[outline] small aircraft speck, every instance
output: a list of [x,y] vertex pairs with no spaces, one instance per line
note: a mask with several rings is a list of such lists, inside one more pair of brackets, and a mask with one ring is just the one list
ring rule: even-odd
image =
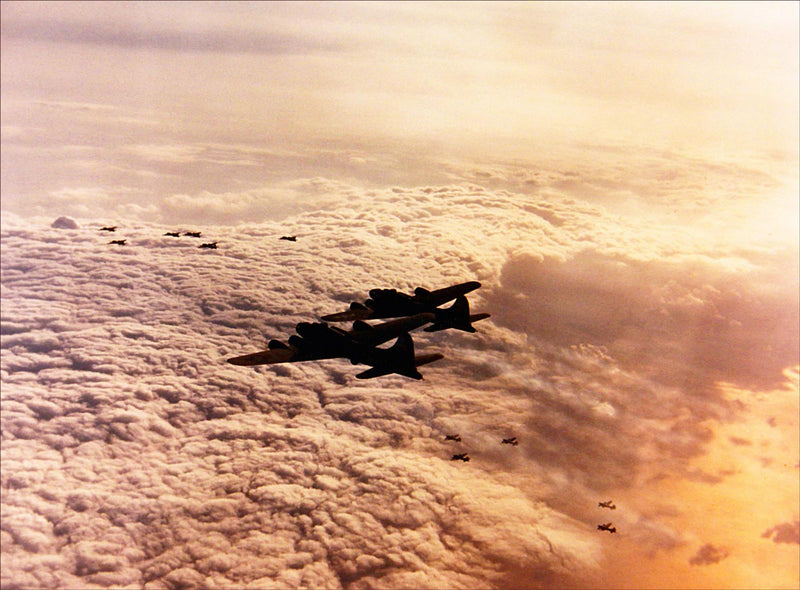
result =
[[607,508],[613,510],[617,509],[616,508],[616,507],[612,500],[608,500],[608,501],[598,503],[598,507]]
[[217,242],[211,242],[209,243],[205,243],[198,246],[198,248],[205,249],[217,249]]
[[188,231],[183,233],[184,236],[192,237],[197,238],[201,237],[202,232],[196,231]]
[[518,442],[516,437],[509,437],[511,438],[506,438],[502,439],[501,444],[509,444],[513,446],[517,446]]
[[174,237],[180,237],[180,233],[178,232],[167,232],[163,235],[165,236]]
[[602,524],[597,526],[597,529],[603,531],[607,531],[612,534],[617,532],[616,528],[609,522],[610,523]]
[[467,453],[463,453],[459,454],[455,454],[451,457],[451,461],[461,460],[462,461],[466,462],[470,461],[470,458]]
[[282,236],[282,237],[278,239],[288,241],[292,242],[296,242],[297,238],[297,236]]
[[123,239],[119,240],[113,240],[109,242],[109,244],[120,245],[122,246],[126,245],[126,239]]
[[100,229],[99,231],[115,232],[117,227],[118,226],[106,226],[101,228]]
[[449,434],[445,436],[445,441],[450,441],[461,442],[461,438],[459,434]]

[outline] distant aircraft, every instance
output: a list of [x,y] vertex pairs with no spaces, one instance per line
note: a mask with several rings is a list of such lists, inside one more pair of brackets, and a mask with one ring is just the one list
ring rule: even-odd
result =
[[294,242],[296,242],[297,238],[297,236],[282,236],[282,237],[278,239],[283,240]]
[[121,245],[125,245],[126,243],[126,239],[123,239],[119,240],[113,240],[108,243],[110,244]]
[[198,232],[192,231],[188,231],[183,233],[184,236],[193,237],[197,238],[201,237],[202,232],[196,231]]
[[99,231],[115,232],[117,227],[118,226],[105,226],[101,228],[100,229]]
[[180,233],[178,232],[167,232],[163,235],[165,236],[176,237],[180,237]]
[[[408,332],[430,322],[433,314],[419,314],[373,326],[362,322],[355,322],[350,332],[322,323],[299,323],[296,327],[297,334],[290,337],[286,343],[271,339],[267,350],[228,359],[227,362],[235,365],[246,366],[338,358],[347,358],[354,364],[366,364],[373,367],[355,376],[361,380],[396,373],[416,379],[423,378],[416,368],[443,358],[439,353],[415,356],[413,342]],[[396,342],[391,348],[383,349],[378,346],[395,338]]]
[[508,438],[503,438],[501,444],[509,444],[515,446],[519,445],[516,437],[512,437]]
[[466,462],[470,461],[470,459],[467,453],[463,453],[459,454],[455,454],[451,457],[451,461],[461,460],[462,461]]
[[608,500],[610,501],[600,502],[598,503],[598,507],[607,508],[613,510],[617,509],[616,508],[616,507],[612,500]]
[[210,242],[212,243],[206,243],[202,244],[197,248],[206,249],[217,249],[217,242]]
[[445,436],[445,441],[450,441],[461,442],[461,438],[459,434],[457,434],[451,435],[449,434]]
[[409,316],[421,313],[435,313],[434,322],[430,332],[451,327],[474,332],[469,322],[489,317],[488,314],[469,315],[469,306],[465,297],[446,310],[436,310],[440,305],[459,298],[481,286],[480,282],[472,281],[433,291],[429,291],[421,287],[416,288],[413,295],[400,293],[393,289],[373,289],[369,291],[370,298],[363,303],[351,302],[349,310],[324,316],[320,319],[324,321],[336,322]]
[[597,526],[597,529],[603,531],[607,531],[612,534],[617,532],[615,527],[609,522],[610,523],[602,524]]

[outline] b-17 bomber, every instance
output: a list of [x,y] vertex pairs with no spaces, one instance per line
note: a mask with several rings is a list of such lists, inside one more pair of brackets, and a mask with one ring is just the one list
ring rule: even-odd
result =
[[[268,345],[268,350],[228,359],[228,363],[244,366],[341,358],[349,359],[352,364],[367,364],[373,368],[356,375],[360,380],[395,373],[421,380],[422,376],[416,367],[444,358],[438,353],[415,356],[413,342],[408,332],[433,320],[433,314],[419,314],[373,326],[364,322],[356,322],[350,332],[322,323],[299,323],[296,327],[297,334],[290,337],[287,343],[272,339]],[[390,348],[383,349],[378,346],[395,338],[397,342]]]
[[[490,317],[487,313],[475,314],[471,315],[466,294],[479,288],[481,284],[476,280],[432,291],[417,286],[412,296],[392,289],[373,289],[369,291],[370,298],[363,303],[352,302],[347,311],[327,315],[320,318],[324,321],[334,322],[401,317],[424,313],[434,313],[435,321],[424,330],[430,332],[453,328],[468,332],[476,332],[471,323]],[[442,309],[439,306],[455,299],[454,303],[450,308]]]
[[617,532],[616,528],[610,522],[608,523],[602,524],[597,526],[597,529],[603,531],[607,531],[612,534]]
[[449,434],[445,436],[445,441],[448,441],[461,442],[461,438],[459,434],[455,434],[453,435]]
[[118,226],[107,226],[100,228],[100,230],[98,231],[115,232],[117,228],[117,227]]
[[120,245],[122,246],[126,245],[126,239],[122,239],[120,240],[113,240],[108,243],[111,244],[116,245]]
[[506,438],[502,439],[501,444],[508,444],[513,446],[517,446],[518,442],[516,437],[509,437],[511,438]]
[[467,453],[462,453],[458,454],[454,454],[451,458],[451,461],[462,460],[460,461],[466,462],[470,461],[470,458]]
[[211,242],[209,243],[204,243],[197,247],[203,249],[217,249],[217,242]]
[[607,501],[601,502],[598,503],[598,507],[611,509],[612,510],[616,510],[616,506],[611,499]]

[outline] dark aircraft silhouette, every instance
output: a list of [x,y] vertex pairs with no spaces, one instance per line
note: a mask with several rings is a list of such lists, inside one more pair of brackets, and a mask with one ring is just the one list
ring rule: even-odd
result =
[[[429,291],[421,287],[416,288],[413,295],[400,293],[393,289],[373,289],[369,291],[370,298],[363,303],[351,302],[349,310],[324,316],[320,319],[324,321],[335,322],[408,316],[423,313],[435,313],[434,322],[426,331],[434,331],[451,328],[474,332],[470,322],[486,318],[489,314],[478,314],[470,317],[468,303],[464,295],[480,287],[480,282],[473,281],[433,291]],[[436,308],[454,299],[457,300],[451,308],[443,310]]]
[[516,437],[512,437],[508,438],[503,438],[501,444],[509,444],[515,446],[519,445],[518,444]]
[[617,532],[615,527],[610,523],[605,523],[607,524],[602,524],[597,526],[597,529],[603,531],[607,531],[612,534]]
[[110,244],[121,245],[125,245],[126,243],[126,239],[123,239],[119,240],[113,240],[108,243]]
[[451,461],[461,460],[462,461],[466,462],[470,461],[470,459],[467,453],[463,453],[459,454],[455,454],[451,457]]
[[[416,367],[441,359],[443,355],[437,353],[415,356],[413,342],[408,332],[430,322],[433,314],[420,314],[373,326],[362,322],[355,322],[350,332],[322,323],[299,323],[296,327],[297,334],[290,337],[287,344],[273,339],[268,343],[268,350],[232,358],[227,360],[230,364],[245,366],[338,358],[347,358],[354,364],[366,364],[373,367],[355,376],[361,379],[373,378],[391,373],[396,373],[416,379],[422,378]],[[397,340],[391,348],[385,349],[376,347],[397,337]]]
[[451,435],[449,435],[449,434],[445,436],[445,441],[450,441],[461,442],[461,438],[459,434]]
[[188,231],[183,233],[184,236],[199,238],[200,237],[202,232],[196,231],[198,232],[192,231]]
[[217,249],[217,242],[210,242],[212,243],[206,243],[202,244],[197,248],[206,249]]
[[118,226],[106,226],[101,228],[100,229],[99,231],[115,232],[117,227]]
[[608,500],[610,501],[600,502],[598,503],[598,507],[607,508],[613,510],[617,509],[616,508],[616,507],[612,500]]
[[167,232],[163,235],[165,236],[174,237],[180,237],[180,233],[178,232]]
[[297,238],[297,236],[282,236],[282,237],[278,239],[283,240],[294,242],[296,242]]

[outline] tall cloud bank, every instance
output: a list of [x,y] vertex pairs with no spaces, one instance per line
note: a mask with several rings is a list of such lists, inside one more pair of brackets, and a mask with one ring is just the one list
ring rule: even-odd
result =
[[[723,252],[644,235],[599,208],[567,199],[528,197],[466,185],[388,190],[359,194],[331,184],[329,206],[273,223],[195,228],[121,223],[113,236],[99,230],[105,219],[27,227],[17,218],[2,231],[2,587],[256,588],[561,587],[603,579],[599,566],[610,549],[598,530],[597,496],[662,478],[700,478],[720,486],[726,473],[692,471],[688,461],[703,454],[716,436],[708,424],[739,420],[746,409],[721,393],[721,381],[760,391],[782,384],[785,369],[797,364],[797,279],[777,270],[790,256],[749,247]],[[418,351],[442,351],[446,359],[422,368],[421,383],[394,376],[361,383],[347,360],[251,368],[229,366],[223,359],[263,348],[268,338],[288,338],[295,325],[344,308],[372,287],[435,288],[477,278],[484,287],[469,296],[473,310],[491,312],[475,333],[414,334]],[[688,551],[699,565],[732,560],[708,541],[688,536],[658,515],[632,508],[618,516],[620,535],[651,552]],[[780,512],[760,529],[771,548],[797,537],[781,523],[797,516]],[[199,240],[163,234],[199,228],[219,249],[199,250]],[[453,453],[469,452],[471,462],[450,461]],[[507,436],[518,436],[519,447],[499,444]],[[297,243],[278,240],[284,234],[298,234]],[[450,433],[460,433],[462,442],[444,442]]]

